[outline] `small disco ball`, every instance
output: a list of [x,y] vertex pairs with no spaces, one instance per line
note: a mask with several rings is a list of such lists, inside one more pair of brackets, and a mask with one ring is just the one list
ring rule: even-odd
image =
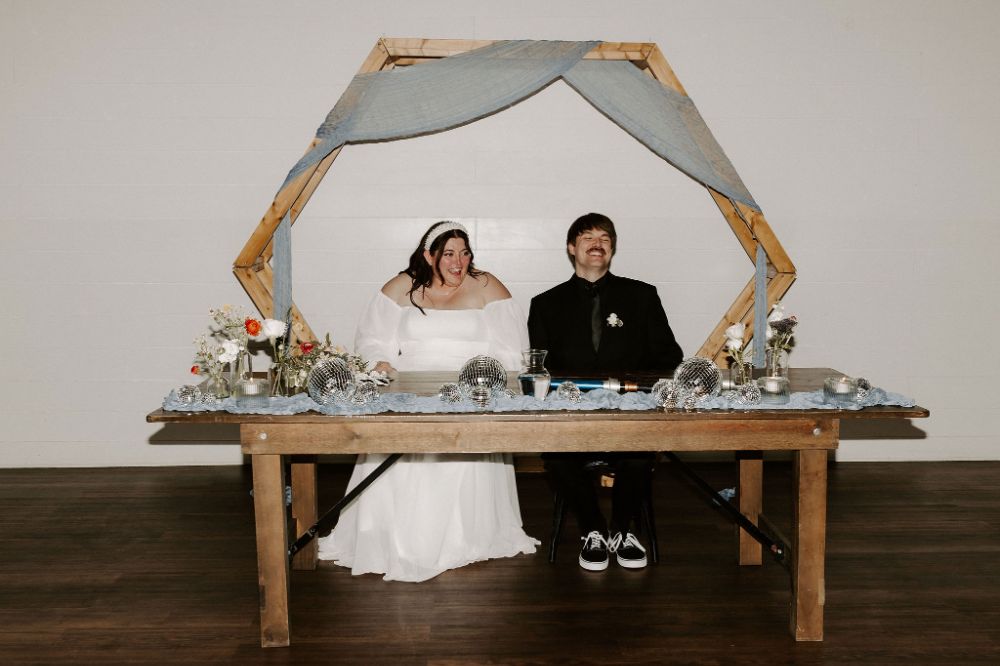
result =
[[470,399],[475,405],[481,408],[486,408],[489,404],[493,396],[493,392],[488,386],[473,386],[470,391]]
[[659,407],[674,408],[677,406],[680,392],[677,383],[673,380],[665,379],[661,379],[654,384],[651,391],[651,395],[656,403]]
[[760,403],[762,396],[759,386],[756,382],[752,381],[740,386],[736,393],[735,401],[744,405],[754,405]]
[[860,400],[867,396],[868,393],[872,390],[872,386],[869,380],[862,377],[856,378],[857,388],[857,392],[856,392],[858,400]]
[[483,355],[478,355],[466,362],[460,370],[458,381],[459,386],[471,395],[473,388],[482,387],[488,389],[491,394],[498,393],[506,387],[507,379],[507,374],[502,364],[494,358]]
[[438,394],[441,400],[446,403],[457,403],[461,401],[463,396],[460,387],[454,383],[447,383],[442,385]]
[[684,395],[682,403],[685,411],[694,411],[701,399],[696,392],[692,391]]
[[188,405],[200,402],[202,398],[202,392],[197,386],[191,385],[185,385],[176,390],[177,401],[182,404]]
[[220,405],[222,400],[214,393],[210,392],[203,392],[200,399],[202,404],[209,407],[214,407]]
[[355,385],[353,373],[345,361],[336,357],[332,357],[320,361],[313,366],[309,373],[307,380],[307,388],[309,396],[318,404],[325,405],[335,400],[348,401],[352,398],[355,389]]
[[557,387],[555,394],[557,399],[567,400],[573,403],[578,403],[582,401],[582,393],[579,387],[572,381],[564,381]]
[[683,361],[675,371],[674,378],[682,391],[694,394],[698,400],[717,395],[721,392],[722,380],[721,373],[717,365],[709,359],[698,357],[692,357]]
[[381,395],[375,382],[364,381],[359,384],[351,397],[350,401],[354,405],[360,406],[374,402],[380,399]]

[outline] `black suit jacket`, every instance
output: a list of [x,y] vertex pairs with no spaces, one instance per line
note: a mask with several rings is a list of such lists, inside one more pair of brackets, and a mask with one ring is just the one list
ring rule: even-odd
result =
[[528,324],[531,347],[548,350],[545,366],[553,375],[619,375],[632,372],[655,373],[668,378],[683,359],[683,354],[674,337],[655,287],[647,283],[607,273],[607,282],[601,293],[602,321],[614,313],[623,324],[618,328],[605,323],[598,351],[593,350],[591,330],[591,302],[572,279],[534,297],[531,302]]

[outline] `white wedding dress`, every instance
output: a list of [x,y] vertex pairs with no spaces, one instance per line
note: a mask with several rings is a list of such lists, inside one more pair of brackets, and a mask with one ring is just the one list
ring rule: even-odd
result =
[[[319,540],[319,558],[350,568],[353,574],[382,573],[385,580],[420,582],[475,561],[533,553],[539,542],[523,532],[514,473],[509,454],[409,454],[403,456],[342,512],[339,522],[330,535]],[[523,312],[511,298],[491,303],[481,310],[425,310],[426,316],[414,307],[401,307],[379,291],[361,319],[356,338],[356,350],[368,361],[386,360],[399,370],[457,370],[472,356],[488,353],[510,370],[520,366],[520,350],[529,346]],[[383,454],[359,455],[347,489],[353,488],[387,457]]]

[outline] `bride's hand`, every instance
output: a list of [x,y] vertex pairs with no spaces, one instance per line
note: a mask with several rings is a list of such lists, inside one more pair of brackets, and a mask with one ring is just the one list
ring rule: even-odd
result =
[[385,361],[379,361],[372,370],[379,372],[385,373],[390,376],[395,376],[397,372],[395,368],[389,363]]

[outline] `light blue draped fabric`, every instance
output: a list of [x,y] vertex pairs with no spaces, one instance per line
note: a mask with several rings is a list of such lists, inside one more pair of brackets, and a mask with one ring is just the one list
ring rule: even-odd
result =
[[[163,410],[185,412],[220,411],[232,413],[287,415],[312,411],[333,415],[358,415],[390,412],[403,413],[459,413],[562,410],[585,411],[604,409],[631,411],[646,411],[660,409],[651,394],[642,392],[620,394],[600,388],[583,394],[583,399],[577,403],[558,398],[553,392],[543,401],[531,396],[496,397],[488,410],[483,410],[466,401],[458,403],[446,403],[436,396],[420,396],[410,393],[384,393],[378,401],[364,405],[339,404],[319,405],[305,394],[288,397],[271,397],[267,408],[241,409],[233,398],[225,398],[219,407],[183,403],[177,397],[176,391],[172,391],[163,402]],[[798,409],[803,410],[825,410],[840,409],[853,410],[880,405],[912,407],[916,404],[911,398],[874,387],[857,404],[846,406],[827,402],[822,390],[792,393],[788,404],[780,405],[765,403],[747,406],[740,405],[725,395],[708,398],[699,404],[698,410],[730,410],[741,411]]]
[[753,364],[755,368],[763,368],[765,364],[765,349],[768,309],[766,288],[767,266],[766,254],[761,244],[758,242],[756,250],[755,275],[753,333]]
[[289,310],[292,304],[292,279],[291,270],[292,266],[291,247],[291,221],[289,210],[276,229],[273,238],[273,244],[272,264],[274,277],[273,282],[273,309],[272,318],[290,324]]
[[603,114],[659,156],[693,179],[753,208],[760,210],[729,160],[711,133],[691,99],[648,76],[628,61],[582,60],[562,76],[564,80]]
[[[560,77],[601,112],[650,149],[689,176],[735,200],[760,210],[690,99],[652,79],[630,63],[622,61],[582,60],[600,41],[503,41],[472,51],[419,64],[355,76],[317,132],[318,143],[292,167],[280,189],[344,144],[396,140],[444,131],[492,115],[531,96]],[[275,318],[283,319],[291,302],[291,262],[290,235],[274,236]]]

